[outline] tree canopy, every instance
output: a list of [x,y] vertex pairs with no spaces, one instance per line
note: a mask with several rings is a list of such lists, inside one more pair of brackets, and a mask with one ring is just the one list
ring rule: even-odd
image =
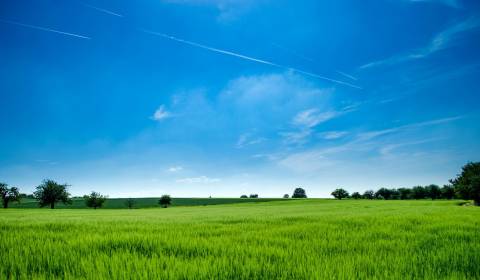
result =
[[84,196],[86,205],[87,207],[94,208],[94,209],[101,208],[105,202],[107,198],[107,197],[100,194],[100,193],[92,191],[90,195],[88,195]]
[[461,174],[458,174],[456,178],[450,180],[450,182],[453,186],[457,194],[463,199],[473,200],[476,206],[480,206],[480,162],[470,162],[463,166]]
[[52,180],[46,180],[43,181],[41,185],[37,186],[34,195],[39,202],[40,207],[50,206],[51,209],[54,209],[56,203],[61,202],[65,204],[71,204],[70,194],[67,191],[68,184],[59,184]]
[[167,208],[170,204],[171,206],[171,199],[170,195],[162,195],[160,199],[159,198],[159,203],[163,208]]
[[337,199],[341,200],[343,198],[348,198],[349,194],[347,191],[341,188],[337,189],[330,194],[335,197]]
[[2,200],[3,209],[4,208],[8,208],[9,203],[15,201],[20,201],[21,196],[20,195],[18,188],[14,187],[8,188],[8,185],[5,183],[0,183],[0,196]]
[[307,198],[306,192],[303,188],[299,187],[300,188],[296,188],[293,193],[292,198]]

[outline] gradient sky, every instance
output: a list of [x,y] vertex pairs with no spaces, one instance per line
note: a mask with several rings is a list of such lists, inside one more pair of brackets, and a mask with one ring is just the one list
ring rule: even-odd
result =
[[433,183],[446,184],[467,161],[480,161],[480,92],[480,2],[449,0],[338,0],[334,1],[230,0],[117,0],[113,1],[3,0],[0,5],[0,179],[29,193],[45,178],[69,183],[71,194],[80,195],[95,190],[113,197],[172,195],[186,197],[235,197],[256,192],[262,197],[279,197],[301,185],[311,197],[326,197],[338,186],[355,192],[384,187],[408,187]]

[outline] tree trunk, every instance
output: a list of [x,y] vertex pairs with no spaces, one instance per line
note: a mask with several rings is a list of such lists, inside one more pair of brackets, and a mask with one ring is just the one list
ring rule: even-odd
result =
[[54,203],[53,201],[50,205],[50,208],[53,209],[54,209]]
[[3,208],[6,208],[4,209],[8,208],[8,201],[4,201],[3,204]]
[[480,200],[474,200],[474,205],[479,206],[480,206]]

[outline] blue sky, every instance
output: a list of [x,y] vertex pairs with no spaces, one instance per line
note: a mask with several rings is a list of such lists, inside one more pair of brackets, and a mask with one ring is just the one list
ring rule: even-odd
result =
[[445,184],[467,161],[480,161],[480,96],[478,90],[480,71],[480,6],[479,1],[432,0],[428,1],[388,0],[355,1],[181,0],[109,1],[7,0],[0,4],[0,179],[29,193],[45,178],[69,183],[72,195],[80,195],[95,190],[113,197],[172,195],[186,197],[227,197],[253,193],[266,197],[279,197],[301,185],[311,197],[327,197],[334,188],[343,187],[351,191],[432,183]]

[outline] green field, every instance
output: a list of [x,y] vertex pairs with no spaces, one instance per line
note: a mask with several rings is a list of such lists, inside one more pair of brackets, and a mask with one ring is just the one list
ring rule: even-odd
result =
[[[281,198],[204,198],[172,198],[172,202],[171,206],[200,206],[239,203],[254,202],[264,202],[280,200],[285,200]],[[135,198],[135,204],[134,208],[147,208],[160,207],[159,203],[159,198],[151,197],[146,198]],[[112,198],[107,200],[102,208],[109,209],[127,209],[126,202],[128,198]],[[63,209],[85,209],[87,207],[83,198],[74,198],[71,204],[66,205],[61,203],[56,204],[54,208]],[[20,203],[14,202],[9,205],[10,208],[39,208],[38,200],[33,199],[22,199]]]
[[459,206],[457,201],[370,201],[309,199],[297,200],[190,207],[181,207],[126,210],[57,209],[0,209],[0,279],[50,279],[55,278],[80,279],[306,279],[480,279],[480,207]]

